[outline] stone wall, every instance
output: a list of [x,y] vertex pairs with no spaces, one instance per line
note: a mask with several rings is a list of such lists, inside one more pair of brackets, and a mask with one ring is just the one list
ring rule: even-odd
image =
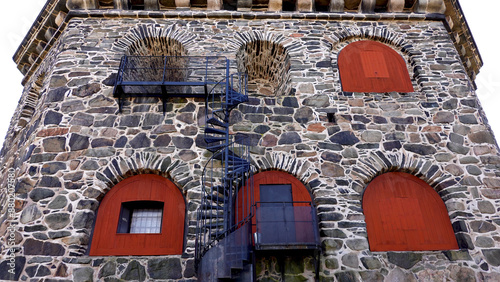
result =
[[[154,42],[171,42],[180,53],[191,55],[223,55],[231,59],[234,73],[244,65],[242,51],[258,58],[256,42],[264,38],[278,48],[280,57],[290,62],[289,72],[274,68],[272,64],[262,66],[275,75],[266,83],[288,83],[290,91],[273,95],[252,92],[249,102],[240,105],[231,114],[232,133],[250,136],[253,162],[260,171],[275,169],[289,172],[306,184],[317,207],[321,239],[320,280],[421,280],[500,279],[500,193],[498,148],[451,39],[442,23],[431,21],[349,21],[264,19],[259,20],[197,19],[73,18],[26,87],[21,101],[25,101],[36,86],[39,96],[32,119],[16,129],[19,117],[15,116],[2,152],[3,176],[10,167],[16,169],[16,245],[20,247],[17,257],[21,280],[51,278],[65,281],[174,279],[183,281],[196,280],[193,255],[194,251],[195,212],[200,201],[201,174],[208,155],[203,138],[205,103],[199,98],[177,98],[167,101],[166,110],[156,98],[137,98],[126,100],[123,113],[118,113],[118,101],[112,97],[113,84],[121,56],[142,48],[141,38],[169,37]],[[171,179],[182,191],[187,202],[187,231],[184,252],[181,256],[156,257],[87,257],[95,217],[100,201],[113,185],[130,176],[142,173],[155,173]],[[361,203],[362,193],[368,182],[380,173],[397,170],[409,172],[427,181],[440,194],[448,209],[461,250],[426,252],[370,252]],[[342,93],[336,58],[341,49],[351,42],[364,39],[377,40],[391,46],[406,59],[415,93]],[[285,278],[301,281],[314,278],[312,256],[285,258]],[[258,279],[281,280],[277,257],[260,257],[257,262]],[[8,228],[6,208],[3,204],[1,227],[2,256],[6,259]],[[6,279],[7,259],[0,263],[0,279]],[[4,204],[8,197],[3,192],[0,199]],[[270,62],[260,58],[251,62]],[[171,52],[162,48],[153,52]]]

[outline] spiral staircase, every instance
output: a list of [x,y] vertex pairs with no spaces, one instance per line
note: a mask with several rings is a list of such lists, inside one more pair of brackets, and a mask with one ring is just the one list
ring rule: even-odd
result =
[[198,272],[198,277],[200,281],[238,280],[245,281],[253,280],[252,264],[248,264],[251,259],[251,225],[249,221],[252,215],[253,197],[251,178],[251,167],[249,157],[249,147],[245,145],[246,140],[242,138],[236,140],[229,132],[229,118],[231,110],[241,103],[248,101],[246,75],[237,73],[222,80],[211,89],[206,101],[206,123],[204,139],[207,144],[207,150],[213,154],[205,166],[202,178],[202,200],[197,216],[196,257]]

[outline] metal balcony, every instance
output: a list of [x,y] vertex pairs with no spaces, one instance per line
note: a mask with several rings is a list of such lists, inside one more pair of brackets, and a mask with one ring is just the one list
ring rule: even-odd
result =
[[309,202],[257,202],[255,219],[256,231],[253,235],[255,249],[259,251],[274,250],[317,250],[320,246],[316,212],[314,206]]
[[215,86],[222,81],[228,81],[229,73],[229,61],[227,58],[218,56],[126,56],[122,57],[114,88],[113,96],[119,99],[120,112],[125,98],[134,97],[156,97],[161,99],[165,103],[166,99],[173,97],[193,97],[206,98]]

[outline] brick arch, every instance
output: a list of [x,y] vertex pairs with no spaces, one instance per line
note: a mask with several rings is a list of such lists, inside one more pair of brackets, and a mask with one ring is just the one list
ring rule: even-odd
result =
[[132,29],[124,36],[113,45],[112,50],[121,53],[128,55],[147,56],[185,56],[189,53],[187,49],[196,36],[182,29],[180,29],[175,25],[168,26],[166,29],[152,24],[148,25],[142,24]]
[[290,70],[291,66],[289,50],[299,47],[294,40],[289,40],[281,34],[268,33],[257,31],[248,32],[237,33],[233,40],[230,41],[230,49],[236,52],[237,67],[239,71],[248,73],[249,89],[250,93],[261,94],[267,96],[287,95],[290,91]]

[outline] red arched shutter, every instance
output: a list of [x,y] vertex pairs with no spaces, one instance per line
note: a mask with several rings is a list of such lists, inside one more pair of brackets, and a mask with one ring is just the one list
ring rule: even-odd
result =
[[[184,238],[185,212],[185,202],[180,190],[170,181],[158,175],[146,174],[131,177],[122,181],[115,186],[106,194],[99,207],[90,252],[90,256],[125,255],[167,255],[182,254]],[[122,204],[137,201],[153,201],[163,203],[163,209],[161,229],[161,233],[117,233]]]
[[413,251],[458,249],[457,243],[444,202],[434,190],[424,181],[410,174],[398,172],[389,172],[376,177],[367,187],[363,196],[363,208],[365,216],[368,239],[371,251]]
[[350,44],[341,51],[338,57],[338,64],[343,91],[352,92],[376,92],[380,93],[385,92],[413,92],[413,87],[408,72],[406,63],[400,55],[388,46],[378,42],[365,40],[367,41],[358,41]]

